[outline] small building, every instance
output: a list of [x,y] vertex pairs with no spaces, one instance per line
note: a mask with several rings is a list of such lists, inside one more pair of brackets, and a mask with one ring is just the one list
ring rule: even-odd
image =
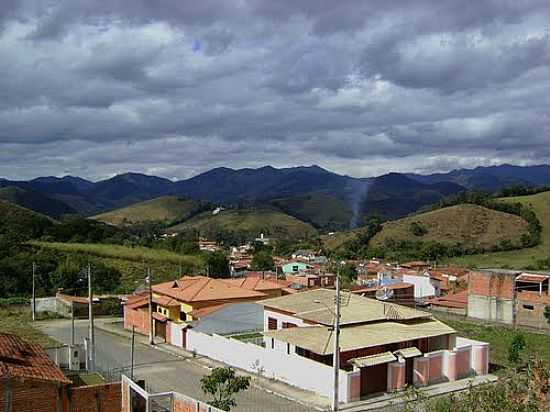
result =
[[336,275],[331,273],[319,273],[305,272],[301,272],[297,274],[286,274],[286,280],[292,285],[298,285],[303,287],[307,289],[311,288],[326,287],[332,287],[335,285],[335,281]]
[[457,315],[466,316],[467,312],[468,300],[468,290],[464,290],[459,292],[431,299],[425,301],[425,303],[429,305],[431,310],[434,311],[454,314]]
[[[191,322],[218,310],[228,303],[254,302],[266,298],[267,294],[257,291],[247,289],[233,285],[226,281],[202,276],[193,276],[153,285],[152,290],[152,300],[154,323],[154,334],[167,341],[171,341],[172,329],[182,330],[187,326],[187,322]],[[124,327],[128,329],[134,326],[137,332],[148,334],[150,330],[150,323],[148,310],[149,304],[149,295],[145,293],[130,298],[124,308]],[[182,339],[179,331],[177,340]]]
[[438,278],[433,277],[427,272],[420,272],[408,271],[405,273],[403,273],[401,277],[403,282],[409,283],[414,285],[414,294],[415,298],[419,300],[427,298],[438,297],[441,295],[442,287],[442,281]]
[[415,306],[414,285],[410,283],[400,282],[392,284],[382,285],[373,287],[353,289],[352,293],[368,298],[375,299],[377,294],[378,293],[385,290],[390,291],[391,297],[384,301],[390,303],[394,303],[406,306],[416,307]]
[[297,273],[306,271],[311,266],[306,263],[297,261],[291,261],[293,262],[288,262],[282,265],[282,271],[285,275],[290,274],[295,274]]
[[312,250],[308,250],[302,249],[296,251],[292,253],[291,257],[295,260],[300,260],[309,261],[312,259],[316,257],[316,253]]

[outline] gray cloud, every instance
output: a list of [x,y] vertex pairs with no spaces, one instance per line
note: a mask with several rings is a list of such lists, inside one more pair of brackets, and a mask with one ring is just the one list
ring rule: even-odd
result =
[[550,4],[546,1],[481,1],[464,5],[453,0],[431,1],[289,1],[246,0],[238,1],[165,1],[161,7],[146,0],[99,1],[95,0],[7,0],[0,7],[0,176],[28,178],[36,175],[72,173],[95,179],[130,170],[183,178],[217,166],[254,167],[269,163],[278,166],[316,163],[340,172],[361,176],[397,171],[427,171],[508,162],[525,164],[545,162],[550,155],[547,89],[550,85]]

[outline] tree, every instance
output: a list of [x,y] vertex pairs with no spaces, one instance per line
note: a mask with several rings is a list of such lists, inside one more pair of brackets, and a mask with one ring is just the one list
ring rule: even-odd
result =
[[547,320],[548,323],[550,323],[550,306],[545,306],[544,315]]
[[250,385],[250,377],[241,376],[237,376],[235,372],[232,368],[225,367],[225,368],[214,368],[211,373],[201,378],[201,387],[203,392],[212,397],[212,401],[207,402],[211,405],[225,411],[229,411],[236,406],[234,395],[241,391],[248,389]]
[[254,254],[252,261],[252,269],[259,271],[267,270],[271,270],[275,267],[274,261],[271,255],[266,251],[262,251]]
[[508,350],[508,359],[511,363],[516,364],[521,360],[521,351],[525,348],[526,344],[525,338],[522,333],[517,333],[514,337],[512,341]]
[[229,277],[229,262],[226,256],[223,252],[213,252],[207,254],[206,261],[207,269],[210,276],[216,278],[225,278]]

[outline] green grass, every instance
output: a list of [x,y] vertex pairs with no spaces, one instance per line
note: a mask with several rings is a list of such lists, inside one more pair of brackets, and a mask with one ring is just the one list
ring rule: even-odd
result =
[[460,258],[455,258],[451,260],[452,263],[467,267],[479,268],[484,267],[501,267],[517,269],[523,269],[530,265],[535,264],[537,260],[550,257],[550,192],[543,192],[538,194],[526,196],[506,198],[499,199],[502,201],[514,203],[518,202],[533,208],[542,226],[541,243],[535,247],[503,252],[488,253],[484,254],[467,256]]
[[28,342],[38,344],[44,347],[50,347],[58,345],[57,341],[51,338],[33,326],[30,308],[14,307],[5,307],[0,309],[0,333],[7,333],[16,335]]
[[103,263],[120,271],[121,275],[120,291],[132,291],[143,282],[146,266],[151,268],[155,282],[167,281],[177,278],[180,272],[184,275],[195,274],[202,270],[204,266],[203,258],[199,255],[182,255],[162,249],[154,249],[143,247],[131,247],[107,244],[93,244],[46,242],[34,241],[30,243],[36,247],[59,252],[68,255],[76,255],[91,256],[99,259]]
[[531,356],[550,362],[550,335],[533,333],[519,330],[514,330],[513,328],[500,325],[488,325],[473,322],[452,320],[441,318],[442,321],[457,331],[459,336],[465,337],[490,343],[490,362],[496,364],[503,366],[511,366],[508,361],[508,349],[515,335],[519,333],[524,335],[526,342],[526,347],[522,353],[525,359]]
[[171,227],[168,231],[175,232],[190,229],[196,229],[210,237],[219,232],[244,232],[254,236],[259,236],[261,232],[268,236],[300,239],[310,237],[317,234],[316,229],[311,225],[274,209],[268,208],[250,208],[246,209],[235,209],[225,210],[216,215],[209,212],[202,213],[181,224]]
[[98,215],[93,217],[93,219],[115,225],[120,225],[150,222],[171,222],[188,218],[198,207],[198,203],[192,200],[181,198],[174,196],[166,196],[138,203]]

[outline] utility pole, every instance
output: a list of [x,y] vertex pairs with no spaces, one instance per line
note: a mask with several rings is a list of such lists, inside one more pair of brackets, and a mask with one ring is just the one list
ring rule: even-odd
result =
[[75,329],[74,310],[74,302],[71,302],[71,345],[74,346],[75,344]]
[[149,343],[150,345],[154,345],[154,331],[153,312],[152,307],[153,309],[152,294],[152,275],[151,270],[148,266],[147,270],[148,292],[149,314],[150,329],[149,334]]
[[88,263],[87,273],[88,277],[88,297],[89,319],[89,347],[90,369],[91,371],[95,371],[95,333],[94,329],[93,306],[93,295],[92,284],[91,265],[92,264]]
[[339,344],[340,326],[340,266],[338,266],[336,278],[336,291],[335,306],[334,329],[334,345],[333,356],[334,378],[334,386],[333,403],[332,407],[333,411],[339,411],[339,380],[340,358],[340,348]]
[[135,337],[135,327],[136,326],[132,325],[132,329],[131,346],[131,362],[130,379],[133,380],[134,378],[134,357]]
[[35,279],[36,265],[34,261],[33,260],[32,267],[32,320],[35,321],[36,319],[36,303],[35,284]]

